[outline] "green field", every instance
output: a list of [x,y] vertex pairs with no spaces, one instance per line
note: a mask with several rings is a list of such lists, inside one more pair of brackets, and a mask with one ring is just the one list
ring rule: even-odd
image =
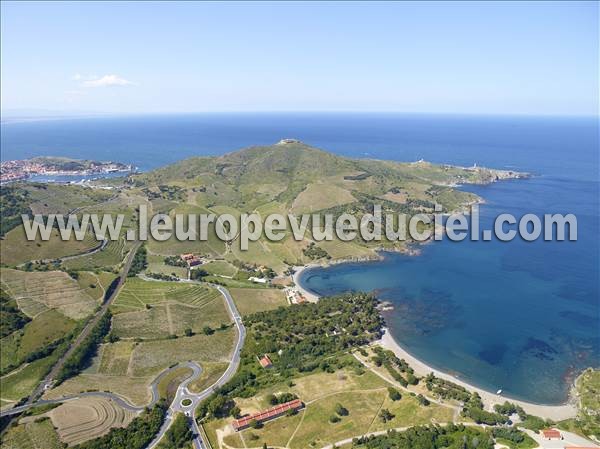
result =
[[228,262],[223,260],[217,260],[202,265],[200,268],[213,275],[231,277],[237,273],[238,269],[234,266]]
[[16,331],[0,340],[0,347],[2,354],[0,365],[0,369],[4,369],[7,366],[17,364],[24,360],[27,355],[42,348],[47,345],[64,336],[75,327],[76,322],[66,317],[55,310],[50,309],[38,315],[34,320],[27,323],[23,329]]
[[27,365],[23,368],[0,378],[0,395],[3,400],[17,401],[29,395],[42,379],[49,368],[53,365],[56,359],[53,355],[45,358],[37,360]]
[[196,333],[201,332],[205,326],[216,328],[223,324],[228,324],[231,320],[227,312],[222,296],[212,287],[197,284],[154,281],[145,281],[137,278],[133,278],[128,280],[111,307],[115,315],[113,319],[113,333],[122,338],[164,338],[170,335],[183,335],[185,330],[189,328]]
[[110,240],[105,248],[101,251],[91,254],[63,261],[63,266],[68,269],[75,270],[84,270],[111,269],[120,264],[125,257],[128,251],[131,247],[131,243],[121,239],[117,241]]
[[[368,432],[390,428],[452,421],[453,412],[451,408],[433,404],[426,407],[420,405],[415,398],[407,393],[398,401],[390,401],[388,394],[388,383],[370,371],[360,373],[349,369],[345,369],[332,373],[321,372],[294,378],[292,387],[285,383],[262,390],[250,399],[235,399],[244,414],[266,409],[270,406],[266,399],[269,394],[293,393],[305,403],[305,409],[293,417],[282,417],[266,423],[261,429],[248,429],[241,432],[243,439],[249,446],[258,447],[265,443],[269,446],[289,447],[293,449],[316,448]],[[215,443],[214,437],[218,428],[227,430],[230,420],[210,421],[205,427]],[[341,403],[349,412],[348,416],[342,416],[338,423],[330,423],[329,418],[335,414],[335,405]],[[225,443],[232,447],[244,447],[239,436],[235,433],[224,438]],[[393,420],[385,424],[377,417],[381,408],[387,408],[394,416]]]
[[37,420],[11,427],[3,436],[1,442],[2,449],[60,449],[64,447],[60,441],[50,419],[46,418],[45,419]]
[[78,241],[73,237],[67,241],[63,241],[60,237],[58,229],[53,229],[49,241],[43,241],[39,236],[33,241],[27,241],[23,226],[18,226],[7,233],[3,242],[0,248],[0,258],[4,264],[11,265],[18,265],[29,261],[51,259],[49,260],[59,259],[66,256],[70,256],[80,254],[90,250],[100,245],[100,242],[95,239],[91,234],[87,233],[82,241]]
[[276,289],[237,288],[231,288],[230,292],[241,315],[246,315],[261,311],[271,310],[281,306],[286,306],[288,303],[282,290]]

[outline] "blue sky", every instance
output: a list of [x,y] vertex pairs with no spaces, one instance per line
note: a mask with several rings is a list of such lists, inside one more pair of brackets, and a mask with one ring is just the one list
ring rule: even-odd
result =
[[598,2],[417,3],[173,3],[48,2],[32,3],[2,1],[2,109],[35,109],[132,113],[153,112],[313,110],[384,111],[453,113],[590,115],[598,113]]

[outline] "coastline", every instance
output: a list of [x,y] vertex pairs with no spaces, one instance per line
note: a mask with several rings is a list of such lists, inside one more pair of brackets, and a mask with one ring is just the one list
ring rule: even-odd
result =
[[[399,344],[390,333],[388,328],[384,328],[384,333],[381,339],[374,343],[393,351],[398,358],[403,359],[412,367],[417,375],[424,376],[433,372],[435,376],[452,382],[480,395],[486,409],[492,411],[494,404],[501,404],[507,401],[514,403],[522,407],[527,413],[556,421],[572,418],[577,415],[577,407],[574,398],[570,396],[566,403],[558,405],[550,405],[538,404],[496,394],[453,376],[429,365],[411,354]],[[293,281],[296,287],[305,297],[309,302],[317,302],[320,296],[308,290],[299,282],[301,274],[305,271],[312,268],[323,268],[334,264],[360,262],[359,260],[341,260],[336,262],[327,264],[312,263],[294,268]]]
[[450,381],[467,389],[467,390],[477,392],[481,397],[486,409],[491,410],[495,404],[501,404],[507,401],[514,403],[520,406],[529,414],[559,421],[577,416],[577,408],[571,397],[565,404],[557,405],[549,405],[537,404],[490,392],[433,367],[412,355],[396,341],[387,328],[385,327],[383,337],[375,343],[389,350],[393,351],[398,358],[403,359],[412,367],[417,375],[424,376],[433,372],[435,376]]

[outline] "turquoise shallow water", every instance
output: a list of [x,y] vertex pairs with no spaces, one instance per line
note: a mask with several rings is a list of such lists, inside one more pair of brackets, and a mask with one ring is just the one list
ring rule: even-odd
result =
[[289,136],[346,156],[414,161],[421,158],[436,162],[508,168],[532,172],[536,176],[530,180],[501,182],[489,186],[467,187],[487,200],[481,211],[483,227],[499,213],[576,213],[580,239],[576,242],[439,242],[426,246],[419,258],[388,254],[383,262],[344,265],[308,271],[303,277],[304,286],[324,295],[349,290],[374,291],[381,298],[393,302],[396,308],[385,316],[393,334],[409,351],[431,364],[492,390],[502,388],[508,395],[543,403],[560,403],[566,398],[570,380],[579,370],[587,366],[600,366],[599,219],[599,132],[597,120],[582,118],[487,117],[411,116],[390,114],[222,114],[212,115],[122,117],[1,124],[2,160],[43,155],[57,155],[96,159],[112,159],[149,169],[195,155],[217,154],[254,144],[269,144]]

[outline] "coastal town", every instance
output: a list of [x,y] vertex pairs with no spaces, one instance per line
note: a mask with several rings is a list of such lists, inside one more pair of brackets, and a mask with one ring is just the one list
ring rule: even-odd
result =
[[98,174],[103,174],[121,172],[132,172],[136,168],[132,165],[109,161],[105,162],[101,161],[79,160],[64,158],[38,157],[30,159],[2,161],[0,167],[0,183],[4,184],[11,182],[27,180],[36,175],[54,176],[75,175],[80,175],[84,176]]

